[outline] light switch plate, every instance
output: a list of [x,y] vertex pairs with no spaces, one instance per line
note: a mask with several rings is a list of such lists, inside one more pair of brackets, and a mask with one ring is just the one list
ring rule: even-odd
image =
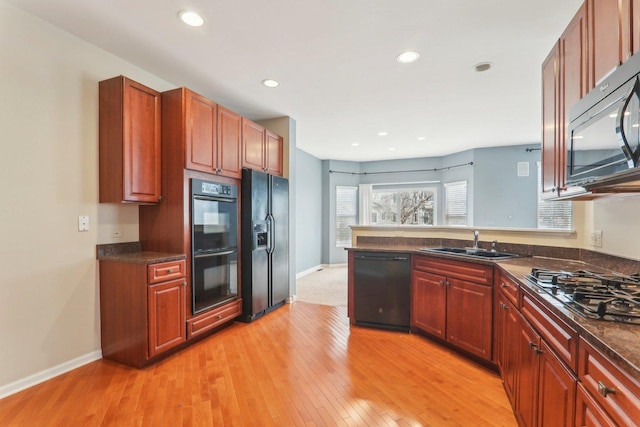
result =
[[595,247],[602,247],[602,231],[600,230],[593,230],[591,234],[591,245]]
[[78,231],[89,231],[89,216],[88,216],[83,215],[78,217]]

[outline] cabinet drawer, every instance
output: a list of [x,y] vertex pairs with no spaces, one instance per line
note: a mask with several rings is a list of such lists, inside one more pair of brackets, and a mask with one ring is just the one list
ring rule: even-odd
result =
[[493,276],[493,267],[488,265],[476,264],[469,262],[462,262],[433,257],[423,256],[413,256],[413,268],[419,270],[444,275],[450,278],[455,278],[485,285],[492,286]]
[[519,285],[502,273],[498,275],[497,284],[499,291],[509,300],[515,305],[513,306],[519,307],[519,298],[520,290]]
[[148,265],[148,283],[151,284],[182,277],[185,275],[185,260],[175,261]]
[[532,298],[525,292],[522,296],[522,306],[521,311],[542,337],[567,365],[575,372],[577,368],[577,332],[571,328],[552,313],[540,303]]
[[598,426],[615,427],[616,425],[613,421],[602,408],[590,395],[585,389],[583,385],[579,383],[577,387],[576,400],[576,411],[575,426]]
[[640,417],[640,383],[628,375],[615,365],[605,356],[589,344],[581,337],[579,343],[579,358],[578,375],[585,388],[594,399],[601,405],[612,419],[619,425],[631,426],[636,425]]
[[199,335],[227,322],[234,319],[242,313],[242,300],[238,299],[232,303],[223,306],[210,312],[205,313],[187,321],[187,339]]

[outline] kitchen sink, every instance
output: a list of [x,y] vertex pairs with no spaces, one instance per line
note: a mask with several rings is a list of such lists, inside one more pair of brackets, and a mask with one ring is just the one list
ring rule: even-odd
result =
[[485,249],[465,248],[443,247],[437,248],[421,248],[420,251],[427,252],[442,253],[465,256],[466,257],[482,258],[487,259],[507,259],[519,256],[517,254],[502,252],[483,250]]

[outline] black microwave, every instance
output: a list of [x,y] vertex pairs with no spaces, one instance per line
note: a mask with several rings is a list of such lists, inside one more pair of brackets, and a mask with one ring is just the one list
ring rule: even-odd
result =
[[596,192],[623,191],[640,191],[640,55],[636,55],[620,67],[572,108],[566,146],[566,182],[568,187],[581,187],[588,191]]

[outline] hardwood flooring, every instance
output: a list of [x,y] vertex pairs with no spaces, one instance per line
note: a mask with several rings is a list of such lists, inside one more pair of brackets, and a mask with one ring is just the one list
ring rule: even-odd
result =
[[297,302],[280,308],[251,324],[238,323],[146,369],[137,370],[104,360],[97,361],[6,398],[0,401],[0,426],[300,426],[444,426],[517,426],[516,422],[498,375],[424,338],[415,335],[349,326],[345,308]]

